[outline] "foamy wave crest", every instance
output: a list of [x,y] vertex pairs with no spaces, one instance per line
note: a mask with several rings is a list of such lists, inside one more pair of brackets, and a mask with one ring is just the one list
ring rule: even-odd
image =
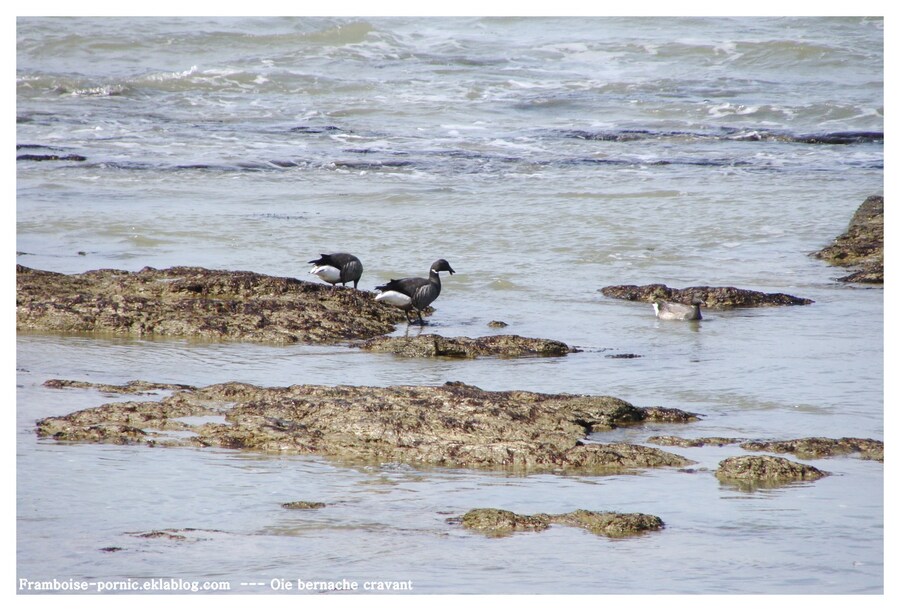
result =
[[192,76],[198,72],[198,67],[195,65],[186,70],[178,72],[172,72],[152,74],[144,78],[149,81],[163,82],[167,81],[183,79]]

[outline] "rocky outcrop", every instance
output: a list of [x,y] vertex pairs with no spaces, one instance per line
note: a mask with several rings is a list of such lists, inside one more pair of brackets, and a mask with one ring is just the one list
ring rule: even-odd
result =
[[758,291],[728,287],[697,286],[680,289],[670,288],[663,284],[638,285],[622,285],[608,286],[600,289],[601,293],[608,297],[633,301],[641,301],[651,303],[659,299],[667,301],[689,304],[696,298],[702,300],[702,308],[721,309],[794,305],[807,305],[813,303],[812,300],[781,293],[766,293]]
[[156,391],[165,390],[193,390],[195,387],[189,385],[162,383],[155,383],[138,380],[130,381],[120,385],[96,383],[70,380],[51,379],[44,382],[45,387],[58,389],[69,388],[94,389],[105,393],[118,394],[151,394]]
[[578,350],[558,341],[545,339],[528,338],[515,335],[498,335],[475,338],[463,337],[444,337],[434,334],[426,334],[410,337],[378,337],[366,341],[359,346],[366,350],[376,352],[387,352],[410,357],[440,357],[473,358],[489,356],[506,357],[539,356],[562,356]]
[[516,514],[510,511],[490,508],[480,508],[471,510],[462,516],[446,520],[451,524],[456,524],[492,537],[506,536],[518,531],[542,531],[555,524],[584,528],[593,534],[611,537],[620,537],[631,536],[663,528],[664,524],[660,517],[638,513],[599,512],[584,510],[578,510],[563,514],[546,514],[524,515]]
[[395,462],[453,467],[480,467],[522,471],[613,473],[654,467],[691,465],[691,460],[654,448],[624,443],[601,444],[584,441],[588,433],[647,422],[690,422],[698,416],[670,408],[639,408],[614,397],[507,391],[486,391],[463,383],[448,383],[442,386],[375,387],[298,385],[284,388],[265,388],[235,382],[176,392],[157,401],[129,401],[108,404],[38,421],[37,435],[63,441],[236,448],[256,451],[315,454],[351,462]]
[[846,282],[883,284],[884,280],[883,262],[884,258],[884,196],[872,196],[867,198],[859,207],[852,218],[847,231],[835,239],[831,245],[813,254],[816,257],[824,260],[833,265],[848,267],[859,267],[857,271],[839,279]]
[[311,510],[320,509],[326,507],[325,503],[313,501],[294,501],[290,502],[282,503],[281,507],[285,509],[300,510]]
[[783,454],[792,454],[802,459],[813,459],[847,455],[854,455],[865,460],[884,461],[884,444],[880,440],[844,437],[837,439],[821,437],[811,437],[787,440],[749,440],[740,438],[710,437],[687,439],[675,436],[652,436],[647,439],[647,443],[664,446],[691,447],[738,445],[743,449],[749,451]]
[[867,460],[884,461],[884,445],[882,441],[865,438],[851,438],[845,437],[837,439],[818,437],[805,438],[779,441],[749,441],[742,443],[740,447],[749,451],[758,451],[793,454],[802,459],[812,459],[844,455],[856,455]]
[[178,337],[284,343],[328,343],[365,339],[392,332],[398,322],[403,321],[403,312],[375,301],[372,293],[317,284],[290,278],[268,276],[251,272],[210,270],[197,267],[177,267],[161,270],[147,267],[137,272],[104,269],[69,275],[37,270],[17,265],[16,329],[63,333],[84,332],[144,337]]
[[742,439],[721,437],[708,437],[688,439],[675,436],[653,436],[647,439],[647,443],[664,446],[693,447],[703,447],[708,445],[721,447],[722,446],[739,444],[743,441]]
[[776,486],[798,481],[816,480],[829,474],[809,465],[801,464],[780,457],[764,455],[749,455],[728,458],[720,462],[715,476],[723,481],[754,486]]

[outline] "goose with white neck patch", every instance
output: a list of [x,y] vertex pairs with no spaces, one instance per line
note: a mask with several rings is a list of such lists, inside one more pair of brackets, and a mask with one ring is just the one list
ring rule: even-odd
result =
[[347,282],[353,282],[354,289],[358,287],[358,282],[362,275],[363,267],[359,259],[354,255],[347,253],[335,253],[331,254],[321,254],[320,258],[309,262],[314,265],[310,273],[331,284],[333,289],[338,282],[345,286]]
[[389,282],[375,288],[381,293],[374,299],[402,309],[406,312],[408,322],[412,322],[409,318],[409,311],[415,309],[420,326],[425,324],[422,318],[421,311],[433,302],[441,293],[441,283],[439,272],[445,271],[454,274],[455,272],[445,259],[438,259],[431,266],[428,278],[415,277],[405,278],[397,280],[393,279]]

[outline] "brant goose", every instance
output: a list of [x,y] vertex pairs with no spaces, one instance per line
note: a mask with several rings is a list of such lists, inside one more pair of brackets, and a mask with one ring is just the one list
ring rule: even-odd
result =
[[308,272],[331,284],[333,289],[340,282],[345,287],[347,282],[352,282],[356,289],[362,273],[363,267],[359,259],[353,255],[346,253],[337,253],[333,254],[322,254],[320,258],[309,262],[315,266]]
[[444,271],[454,274],[455,272],[445,259],[439,259],[432,264],[430,269],[429,278],[412,277],[397,280],[393,279],[385,285],[375,287],[380,293],[375,299],[400,308],[406,312],[408,322],[412,322],[409,317],[409,311],[414,308],[418,316],[419,324],[425,325],[420,312],[438,297],[441,291],[441,283],[439,272]]
[[658,300],[653,303],[654,312],[659,319],[666,320],[701,320],[702,316],[700,310],[700,305],[704,302],[700,299],[695,297],[690,305],[668,302],[662,300]]

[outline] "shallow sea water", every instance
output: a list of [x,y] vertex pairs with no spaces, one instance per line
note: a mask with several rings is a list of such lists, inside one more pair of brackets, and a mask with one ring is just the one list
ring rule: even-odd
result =
[[[843,273],[807,255],[843,232],[862,200],[883,191],[883,23],[865,19],[146,19],[26,19],[17,20],[17,154],[82,155],[85,161],[17,161],[17,264],[61,272],[194,265],[311,279],[306,261],[338,249],[358,254],[365,266],[361,289],[401,275],[424,275],[430,262],[443,256],[454,268],[425,330],[401,325],[396,333],[487,336],[491,319],[509,323],[501,332],[562,340],[583,352],[552,359],[423,360],[363,353],[347,346],[286,346],[20,333],[16,336],[17,577],[32,580],[142,581],[152,579],[226,582],[231,593],[278,593],[271,580],[410,580],[414,594],[837,594],[884,592],[884,465],[849,457],[806,461],[832,474],[816,482],[746,492],[719,483],[712,473],[720,460],[744,452],[734,447],[668,449],[699,462],[691,473],[668,468],[607,477],[427,469],[398,464],[351,466],[318,457],[57,443],[35,439],[34,420],[124,399],[89,390],[53,390],[41,385],[51,377],[120,384],[133,379],[201,385],[233,380],[269,386],[296,384],[437,385],[456,380],[490,389],[615,395],[638,406],[664,405],[704,414],[700,423],[630,428],[590,436],[592,440],[641,442],[658,434],[784,439],[809,436],[884,438],[884,317],[882,289],[836,282]],[[445,522],[477,506],[556,514],[579,508],[651,513],[665,520],[664,531],[611,541],[566,526],[490,540]],[[708,312],[698,324],[657,321],[649,306],[605,298],[598,290],[609,284],[734,286],[813,298],[812,306]],[[136,537],[136,533],[182,528],[187,540]],[[280,508],[292,500],[322,501],[327,508],[304,512]]]

